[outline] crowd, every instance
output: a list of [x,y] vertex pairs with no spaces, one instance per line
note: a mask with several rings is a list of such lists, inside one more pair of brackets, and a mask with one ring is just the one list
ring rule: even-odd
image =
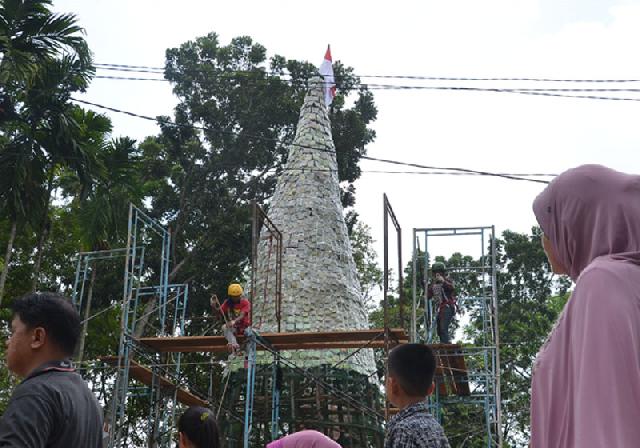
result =
[[[598,165],[585,165],[568,171],[555,178],[533,203],[533,211],[543,232],[542,243],[554,273],[570,276],[576,287],[534,362],[531,389],[531,448],[628,448],[640,446],[640,253],[640,176],[626,175]],[[0,421],[0,447],[39,448],[78,447],[103,448],[103,417],[100,405],[70,361],[80,334],[80,316],[68,299],[56,293],[32,293],[14,300],[6,357],[8,369],[21,378]],[[429,411],[428,398],[434,391],[435,357],[430,347],[422,344],[401,344],[389,352],[386,397],[399,411],[386,425],[385,448],[444,448],[450,446],[443,429]],[[182,414],[178,423],[178,448],[216,448],[223,445],[215,415],[206,408],[191,407]],[[445,275],[444,266],[434,266],[434,276],[427,295],[437,301],[438,329],[442,344],[450,342],[449,325],[456,309],[454,285]],[[249,303],[242,298],[242,288],[236,283],[229,288],[230,299],[217,306],[225,316],[225,333],[232,351],[238,350],[236,332],[248,326]],[[319,431],[303,430],[271,442],[266,448],[340,448],[339,444]]]

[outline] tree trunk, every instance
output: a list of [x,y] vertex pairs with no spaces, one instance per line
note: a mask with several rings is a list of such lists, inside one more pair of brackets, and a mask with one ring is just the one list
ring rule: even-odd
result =
[[2,272],[0,275],[0,303],[1,305],[4,292],[5,285],[8,274],[11,257],[16,234],[17,226],[17,220],[12,220],[12,225],[7,246]]
[[96,265],[92,269],[87,295],[86,305],[84,311],[82,329],[78,345],[77,356],[77,363],[80,364],[83,359],[85,344],[88,327],[91,306],[92,302],[93,290],[95,282],[96,276]]
[[145,305],[144,309],[141,316],[138,320],[135,327],[134,332],[134,338],[138,339],[143,336],[145,330],[148,322],[155,307],[157,302],[157,296],[152,296],[149,300]]
[[43,228],[41,230],[37,248],[37,252],[36,261],[34,265],[34,268],[31,291],[34,292],[36,291],[38,286],[40,274],[42,258],[43,258],[42,249],[47,238],[49,233],[49,226],[43,224]]
[[34,267],[31,292],[35,292],[38,286],[42,259],[43,258],[42,249],[50,232],[49,216],[48,216],[51,200],[51,195],[53,188],[53,183],[54,171],[52,167],[50,172],[47,187],[47,201],[40,229],[40,234],[38,242],[36,260]]

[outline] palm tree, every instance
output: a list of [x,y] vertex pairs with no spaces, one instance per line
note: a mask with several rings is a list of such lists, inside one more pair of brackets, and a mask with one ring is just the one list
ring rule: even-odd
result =
[[[85,250],[105,250],[116,245],[121,246],[126,238],[129,202],[140,205],[143,196],[140,169],[139,153],[134,140],[125,137],[113,140],[108,143],[100,154],[100,158],[105,170],[105,175],[96,181],[83,199],[77,194],[76,205],[78,209],[80,226]],[[97,271],[97,266],[94,262],[88,287],[86,303],[83,313],[83,326],[78,347],[77,362],[81,362],[84,355],[84,349]],[[75,188],[82,188],[79,181]]]
[[38,243],[35,253],[36,258],[32,275],[32,291],[36,291],[39,280],[41,263],[43,256],[43,247],[49,235],[50,221],[49,214],[52,192],[60,183],[60,170],[72,171],[78,180],[77,194],[83,197],[98,177],[103,176],[105,172],[100,153],[105,150],[107,136],[111,129],[111,123],[108,117],[90,111],[86,111],[74,105],[69,112],[68,117],[73,124],[73,130],[70,131],[69,146],[59,145],[55,140],[49,141],[42,141],[43,147],[48,148],[46,199],[45,209],[39,227],[39,236]]
[[0,303],[1,303],[5,285],[11,261],[13,246],[19,225],[38,223],[44,207],[44,201],[42,160],[31,156],[30,151],[24,150],[30,143],[24,139],[16,138],[3,146],[0,156],[0,205],[8,217],[10,224],[10,231],[3,266],[0,275]]
[[53,14],[50,10],[51,0],[3,0],[0,4],[0,133],[3,137],[0,143],[0,204],[9,217],[11,226],[4,262],[0,276],[0,304],[3,296],[15,238],[22,225],[29,223],[35,229],[40,228],[40,246],[44,241],[43,234],[47,224],[49,199],[53,186],[54,175],[58,166],[71,166],[87,183],[97,167],[95,155],[77,139],[81,129],[72,114],[77,107],[69,103],[71,93],[85,90],[93,71],[89,50],[73,14]]
[[72,14],[55,14],[50,11],[52,0],[4,0],[0,4],[0,54],[2,58],[0,62],[0,85],[5,85],[12,80],[27,80],[32,77],[42,64],[60,54],[74,54],[80,59],[89,62],[90,53],[85,40],[80,34],[84,31],[77,24],[76,16]]

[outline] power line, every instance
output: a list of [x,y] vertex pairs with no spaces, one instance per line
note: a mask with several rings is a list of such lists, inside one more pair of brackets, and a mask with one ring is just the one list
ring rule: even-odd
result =
[[[461,172],[424,170],[418,171],[388,170],[360,170],[361,173],[374,174],[401,174],[424,175],[439,175],[462,176],[483,176],[483,172]],[[340,170],[332,169],[297,167],[274,167],[264,172],[272,174],[283,171],[316,172],[323,172],[338,173]],[[533,177],[556,177],[558,174],[546,173],[511,173],[501,172],[492,174],[500,176]],[[215,166],[224,167],[234,167],[237,165],[219,163]],[[23,154],[18,150],[13,151],[5,151],[5,154]],[[77,157],[69,156],[65,159],[80,160],[85,160],[81,157]],[[103,310],[100,313],[107,311]]]
[[[640,79],[617,79],[613,78],[587,79],[557,78],[533,77],[464,77],[442,76],[416,75],[386,75],[382,74],[372,75],[362,75],[354,74],[353,77],[364,78],[395,79],[426,80],[435,81],[520,81],[543,82],[564,82],[587,83],[633,83],[640,82]],[[113,64],[105,64],[95,63],[96,68],[114,70],[119,68],[123,71],[135,71],[155,73],[159,72],[164,73],[165,67],[159,67],[139,65]],[[232,73],[257,73],[254,71],[235,71]],[[127,70],[129,69],[141,69],[139,70]]]
[[[360,170],[364,173],[379,174],[406,174],[429,175],[482,175],[477,173],[454,172],[442,171],[403,171],[381,170]],[[512,176],[523,177],[556,177],[558,174],[542,173],[494,173],[496,174]]]
[[[475,170],[457,167],[440,167],[380,158],[362,155],[361,159],[397,165],[430,170],[452,171],[456,172],[503,178],[507,179],[533,182],[537,183],[548,184],[548,181],[484,171]],[[175,127],[184,127],[223,134],[235,135],[233,132],[213,129],[194,125],[183,125],[164,120],[119,109],[75,98],[71,98],[72,100],[82,104],[89,105],[114,112],[120,113],[158,123],[158,122]],[[264,137],[255,135],[248,135],[246,136],[258,140],[273,142],[282,145],[288,145],[295,146],[300,148],[332,153],[335,152],[329,148],[298,144],[294,142],[284,143],[277,139]]]
[[[426,86],[361,83],[360,85],[373,91],[378,90],[410,90],[443,91],[478,92],[504,93],[553,97],[584,99],[614,101],[629,101],[636,102],[640,101],[640,97],[622,97],[598,95],[577,95],[567,93],[586,93],[593,92],[624,93],[640,93],[640,88],[534,88],[530,87],[508,88],[486,87],[444,86]],[[95,75],[95,79],[127,80],[134,81],[152,81],[169,82],[169,80],[158,78],[130,77],[102,75]],[[256,84],[268,82],[269,78],[253,80],[242,78]],[[280,78],[279,79],[285,82],[290,82],[293,80]],[[557,92],[568,92],[566,93],[556,93]]]
[[[513,93],[530,92],[625,92],[640,93],[640,88],[542,88],[520,87],[511,88],[489,87],[442,86],[397,85],[391,84],[381,84],[361,83],[361,85],[373,90],[453,90],[468,91],[491,92],[509,92]],[[135,80],[140,81],[158,81],[169,82],[169,80],[162,78],[129,77],[102,75],[97,75],[93,78],[100,79]],[[266,81],[269,79],[257,79],[252,82]],[[279,78],[284,81],[292,81],[286,80]]]
[[102,75],[97,75],[92,78],[97,79],[106,79],[123,80],[146,81],[156,81],[167,82],[169,81],[163,78],[153,78],[131,77],[114,76]]

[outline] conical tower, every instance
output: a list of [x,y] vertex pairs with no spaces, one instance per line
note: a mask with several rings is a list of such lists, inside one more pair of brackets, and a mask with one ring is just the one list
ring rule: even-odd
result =
[[[352,330],[368,328],[368,322],[341,203],[336,156],[327,109],[325,105],[321,78],[313,78],[301,111],[294,141],[290,148],[287,163],[277,182],[275,193],[269,205],[268,216],[282,233],[283,241],[281,328],[282,332]],[[253,324],[260,332],[277,331],[274,285],[275,259],[269,233],[264,229],[259,243],[256,287],[253,311]],[[295,363],[307,367],[337,363],[350,352],[343,350],[324,350],[320,351],[299,351],[291,356]],[[368,376],[375,370],[372,350],[362,350],[340,365],[343,369],[352,370]]]
[[[283,235],[281,331],[287,333],[365,329],[368,323],[341,205],[336,156],[320,77],[311,81],[302,109],[295,138],[290,148],[287,164],[278,180],[274,196],[268,206],[268,216]],[[372,349],[281,351],[277,362],[268,352],[258,352],[258,367],[255,382],[255,400],[251,446],[262,446],[276,435],[293,432],[304,428],[319,430],[338,441],[345,448],[368,447],[382,448],[383,442],[382,421],[383,403]],[[277,332],[275,293],[276,258],[273,235],[263,227],[258,245],[255,282],[253,292],[253,327],[260,333]],[[233,373],[231,390],[225,396],[225,405],[240,414],[244,409],[246,374],[239,363]],[[230,448],[238,446],[236,441],[241,440],[243,428],[239,423],[225,417],[222,433]],[[276,420],[273,404],[279,402]]]

